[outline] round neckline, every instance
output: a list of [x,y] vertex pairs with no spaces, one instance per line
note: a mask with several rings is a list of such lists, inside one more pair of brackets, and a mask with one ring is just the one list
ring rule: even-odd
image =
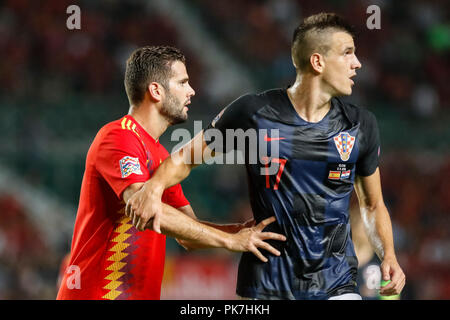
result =
[[140,132],[138,133],[142,133],[143,132],[149,139],[151,141],[156,144],[159,144],[159,139],[156,139],[149,134],[139,123],[132,115],[127,114],[125,117],[128,117],[133,120],[133,121],[136,125],[138,128]]
[[330,108],[322,119],[317,122],[311,122],[306,120],[300,116],[292,102],[287,91],[289,87],[287,87],[283,92],[288,102],[288,104],[291,110],[295,115],[295,119],[296,119],[305,125],[312,125],[310,126],[320,125],[326,121],[327,121],[331,114],[334,108],[333,98],[331,98],[330,103]]

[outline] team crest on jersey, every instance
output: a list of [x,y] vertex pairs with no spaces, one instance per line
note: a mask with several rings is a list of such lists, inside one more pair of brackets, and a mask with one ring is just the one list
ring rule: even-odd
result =
[[353,149],[353,147],[355,143],[355,137],[351,136],[348,132],[343,132],[338,135],[338,136],[334,137],[334,141],[337,149],[339,153],[341,160],[346,161],[348,160]]
[[126,156],[119,160],[119,162],[121,173],[122,178],[125,178],[129,176],[134,173],[135,174],[141,175],[143,174],[140,167],[139,158],[135,158],[128,156]]

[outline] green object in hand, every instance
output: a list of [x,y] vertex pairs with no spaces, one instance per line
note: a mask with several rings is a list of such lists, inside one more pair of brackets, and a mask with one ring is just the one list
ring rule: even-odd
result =
[[[387,296],[379,294],[379,299],[382,300],[400,300],[400,294]],[[391,280],[381,280],[381,284],[380,282],[381,287],[383,287],[385,286],[391,282]]]

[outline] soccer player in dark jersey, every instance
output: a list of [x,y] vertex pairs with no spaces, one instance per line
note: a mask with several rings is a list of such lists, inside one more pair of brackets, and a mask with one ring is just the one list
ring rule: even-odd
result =
[[132,226],[135,222],[124,214],[127,200],[151,177],[154,171],[169,154],[158,140],[168,126],[185,121],[190,100],[195,93],[189,84],[184,55],[176,48],[162,46],[140,48],[133,52],[128,60],[125,75],[125,86],[130,104],[129,113],[122,118],[105,125],[97,134],[88,151],[79,204],[72,241],[70,257],[64,272],[57,299],[159,299],[165,259],[165,235],[176,237],[183,246],[190,248],[223,247],[231,251],[251,251],[261,256],[257,248],[263,248],[276,255],[281,253],[263,240],[274,239],[283,240],[284,236],[261,231],[276,218],[271,217],[255,226],[251,223],[224,225],[198,222],[194,213],[178,183],[162,193],[163,213],[160,217],[160,228],[156,230],[138,230]]
[[[131,197],[127,205],[127,214],[141,219],[138,229],[147,224],[147,216],[159,215],[161,195],[164,189],[184,179],[195,166],[194,155],[202,151],[204,162],[216,151],[228,152],[227,130],[253,130],[269,132],[278,128],[278,134],[257,134],[257,144],[267,143],[267,156],[262,156],[256,164],[248,161],[255,149],[249,142],[244,145],[250,200],[255,220],[260,221],[275,214],[277,221],[270,229],[288,236],[286,242],[274,244],[281,252],[280,256],[269,255],[269,263],[262,263],[250,254],[244,253],[240,261],[236,291],[239,297],[254,299],[361,299],[357,287],[357,259],[350,234],[349,211],[350,195],[354,189],[358,197],[363,222],[371,243],[381,262],[382,278],[391,282],[380,289],[381,296],[399,294],[405,285],[405,276],[397,261],[394,248],[391,221],[383,199],[378,164],[380,145],[378,128],[374,115],[366,109],[345,102],[337,97],[352,94],[353,78],[361,65],[356,56],[352,27],[336,14],[322,13],[306,18],[294,32],[291,53],[297,75],[295,83],[286,89],[274,89],[255,94],[245,94],[231,103],[214,119],[206,130],[200,133],[182,149],[164,162],[142,190]],[[223,134],[222,150],[217,149],[217,130]],[[269,173],[268,168],[274,165],[277,170]]]

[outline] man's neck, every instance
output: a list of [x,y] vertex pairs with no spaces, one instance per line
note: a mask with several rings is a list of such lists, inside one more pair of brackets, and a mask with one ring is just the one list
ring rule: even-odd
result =
[[132,116],[146,132],[156,140],[158,140],[168,127],[169,125],[168,121],[160,114],[156,106],[144,102],[137,106],[130,106],[129,112],[128,114]]
[[300,117],[306,121],[314,123],[321,121],[331,108],[331,100],[332,96],[324,91],[321,87],[320,80],[316,77],[309,75],[302,77],[298,75],[295,83],[287,90],[288,96],[292,104]]

